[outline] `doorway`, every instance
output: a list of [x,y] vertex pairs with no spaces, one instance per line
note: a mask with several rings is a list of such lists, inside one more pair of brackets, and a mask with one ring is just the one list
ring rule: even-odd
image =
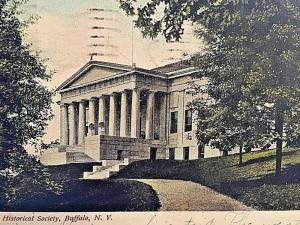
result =
[[150,158],[151,160],[155,160],[157,156],[157,148],[155,148],[151,147],[150,150]]
[[118,150],[117,153],[117,160],[123,160],[124,159],[123,152],[122,150]]
[[184,156],[184,160],[189,160],[189,147],[184,147],[183,150],[184,151],[183,154]]

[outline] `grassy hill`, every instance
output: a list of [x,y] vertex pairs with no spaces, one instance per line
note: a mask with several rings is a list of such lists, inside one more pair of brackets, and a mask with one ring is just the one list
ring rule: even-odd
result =
[[283,155],[283,170],[281,175],[276,177],[274,174],[275,162],[275,150],[270,150],[255,152],[244,154],[244,165],[238,166],[238,155],[231,155],[227,157],[221,157],[197,160],[186,161],[164,160],[160,160],[150,161],[152,160],[138,161],[133,163],[119,172],[114,178],[144,178],[178,179],[196,182],[210,187],[243,202],[247,205],[256,209],[273,210],[292,210],[300,209],[300,151],[297,149],[285,149]]

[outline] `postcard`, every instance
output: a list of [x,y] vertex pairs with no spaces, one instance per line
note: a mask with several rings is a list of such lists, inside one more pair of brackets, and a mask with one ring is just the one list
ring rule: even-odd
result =
[[158,225],[207,225],[222,224],[257,225],[300,225],[300,206],[299,95],[299,39],[299,4],[292,0],[268,2],[263,1],[115,0],[20,0],[0,0],[0,188],[0,224],[93,224],[114,225],[121,224]]

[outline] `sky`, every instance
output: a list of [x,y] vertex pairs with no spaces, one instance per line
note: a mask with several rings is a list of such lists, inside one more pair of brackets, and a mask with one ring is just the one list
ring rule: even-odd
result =
[[[49,59],[46,63],[49,69],[55,71],[52,81],[46,84],[50,89],[54,89],[90,60],[89,54],[93,52],[105,54],[105,56],[98,56],[93,59],[97,60],[131,65],[135,62],[138,67],[147,68],[152,68],[181,60],[183,53],[191,54],[200,50],[202,45],[200,41],[194,37],[191,25],[186,25],[186,30],[181,43],[166,43],[162,36],[154,40],[142,38],[141,33],[136,29],[132,29],[132,18],[126,16],[124,12],[119,8],[117,0],[29,0],[24,7],[25,15],[37,15],[41,18],[26,30],[25,41],[32,44],[32,50],[41,52],[41,56]],[[59,99],[59,95],[56,95],[53,100],[54,119],[50,121],[43,140],[46,144],[58,138],[59,138],[59,107],[56,103]],[[95,12],[88,10],[92,8],[99,8],[111,10],[104,12]],[[105,38],[93,39],[89,37],[94,35],[103,36]],[[91,28],[95,26],[109,28],[97,30]],[[100,20],[95,20],[94,17],[105,18]],[[94,44],[101,45],[96,47],[91,46]]]

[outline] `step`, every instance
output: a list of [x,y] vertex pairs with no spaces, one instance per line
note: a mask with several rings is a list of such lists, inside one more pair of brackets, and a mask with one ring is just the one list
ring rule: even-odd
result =
[[83,146],[79,146],[78,145],[74,146],[67,146],[66,149],[67,152],[84,152],[85,150]]
[[118,160],[102,160],[102,166],[93,166],[93,171],[91,172],[84,172],[83,177],[83,179],[106,179],[110,177],[118,172],[129,164],[129,160],[127,159],[122,160],[124,161]]
[[82,163],[95,162],[95,160],[84,153],[82,152],[67,152],[67,163]]
[[84,172],[83,177],[83,179],[105,179],[109,178],[109,171],[105,170],[98,172]]
[[123,163],[125,161],[121,160],[101,160],[102,166],[113,166],[119,164],[119,163]]
[[109,168],[111,166],[93,166],[93,168],[92,172],[99,172]]

